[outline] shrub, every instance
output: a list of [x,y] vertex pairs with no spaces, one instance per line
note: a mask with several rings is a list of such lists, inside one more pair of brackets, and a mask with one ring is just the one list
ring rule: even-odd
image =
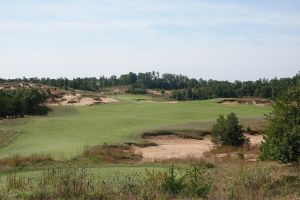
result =
[[203,167],[199,166],[195,166],[187,170],[186,183],[186,194],[202,198],[206,198],[211,188],[211,184],[209,180],[208,181],[206,176],[205,178],[205,171]]
[[261,158],[264,159],[276,160],[285,163],[297,162],[300,157],[300,87],[296,87],[289,90],[279,98],[275,102],[272,113],[267,116],[269,124],[264,134],[265,138],[265,141],[262,145],[262,153]]
[[211,184],[207,177],[203,176],[205,175],[205,168],[202,166],[195,166],[186,168],[179,170],[175,170],[173,165],[169,170],[168,172],[163,174],[162,187],[164,191],[168,194],[172,196],[178,196],[203,198],[207,197],[211,187]]
[[225,145],[239,147],[237,146],[242,146],[245,142],[246,140],[242,130],[242,126],[239,125],[239,123],[238,119],[234,113],[230,113],[225,119],[223,115],[220,115],[218,119],[217,118],[217,123],[213,126],[212,131],[212,142],[218,145]]
[[132,94],[147,94],[147,91],[145,89],[139,88],[134,88],[133,87],[129,88],[126,92]]
[[180,193],[184,190],[186,186],[184,182],[184,180],[186,175],[185,174],[181,175],[176,175],[176,173],[174,169],[174,166],[173,166],[169,169],[169,173],[166,173],[164,177],[162,186],[166,192],[167,192],[172,195],[176,195]]

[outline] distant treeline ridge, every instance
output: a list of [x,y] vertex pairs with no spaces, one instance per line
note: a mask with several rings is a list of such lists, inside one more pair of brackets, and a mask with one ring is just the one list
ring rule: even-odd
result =
[[236,81],[232,82],[226,81],[209,80],[190,78],[186,76],[167,73],[160,76],[158,72],[154,72],[138,73],[138,74],[131,72],[127,74],[124,74],[118,77],[114,75],[110,77],[102,76],[98,78],[94,77],[90,78],[76,78],[72,79],[62,78],[53,79],[47,78],[33,78],[11,79],[0,79],[0,83],[15,82],[28,82],[42,84],[67,89],[71,88],[75,89],[95,91],[108,87],[129,85],[133,88],[152,89],[159,89],[163,91],[166,90],[173,90],[172,98],[179,100],[207,99],[214,98],[223,98],[246,97],[244,96],[274,99],[289,87],[300,84],[300,75],[299,73],[290,78],[274,78],[270,80],[265,79],[261,79],[254,81]]

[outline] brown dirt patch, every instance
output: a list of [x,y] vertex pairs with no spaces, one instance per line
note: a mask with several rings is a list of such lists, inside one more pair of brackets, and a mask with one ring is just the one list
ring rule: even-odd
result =
[[[205,152],[211,151],[215,147],[211,141],[211,136],[205,136],[203,140],[187,139],[179,138],[170,134],[169,136],[162,136],[148,137],[147,140],[155,143],[159,146],[152,146],[144,148],[137,147],[133,147],[135,153],[142,155],[144,161],[157,161],[173,159],[200,158],[204,157]],[[251,145],[255,145],[259,144],[263,141],[263,137],[260,135],[253,135],[245,134],[250,140]]]

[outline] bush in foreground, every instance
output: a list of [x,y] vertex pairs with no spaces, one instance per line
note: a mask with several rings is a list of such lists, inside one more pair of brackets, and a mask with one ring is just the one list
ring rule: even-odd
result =
[[268,115],[268,119],[269,125],[265,132],[265,141],[262,145],[262,153],[261,158],[264,159],[276,160],[285,163],[297,162],[300,158],[300,87],[296,87],[298,88],[293,88],[288,91],[281,97],[277,99],[273,107],[272,114]]

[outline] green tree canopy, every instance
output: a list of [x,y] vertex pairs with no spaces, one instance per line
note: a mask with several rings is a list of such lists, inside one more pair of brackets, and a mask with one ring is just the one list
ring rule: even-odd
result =
[[286,92],[279,98],[275,102],[272,113],[267,117],[269,123],[268,127],[265,132],[265,141],[262,146],[262,154],[261,158],[265,159],[276,160],[284,163],[297,162],[300,158],[300,87],[294,87]]
[[6,117],[22,115],[29,114],[33,114],[44,101],[46,100],[47,96],[45,93],[40,91],[36,89],[17,89],[15,90],[0,90],[0,117]]

